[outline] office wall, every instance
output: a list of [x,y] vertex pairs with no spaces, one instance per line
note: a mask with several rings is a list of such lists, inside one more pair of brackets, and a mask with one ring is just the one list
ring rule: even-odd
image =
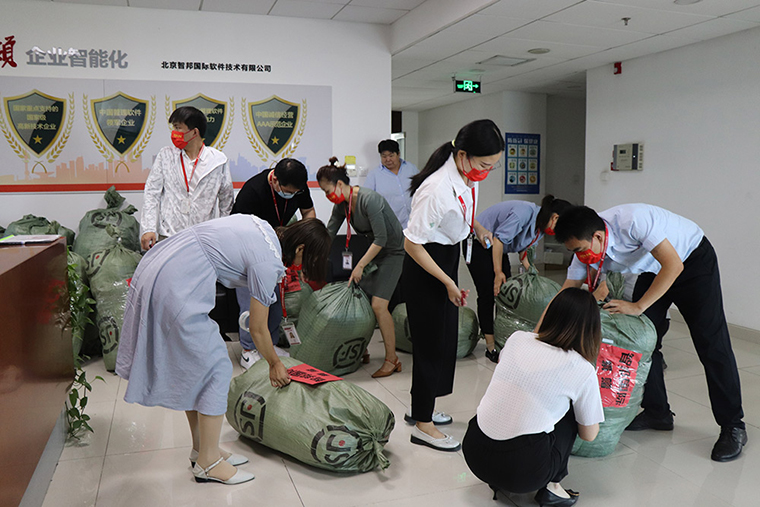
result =
[[[280,17],[99,6],[31,1],[4,1],[0,25],[0,37],[16,36],[15,57],[18,68],[0,68],[0,76],[181,81],[218,81],[332,86],[332,153],[342,159],[346,155],[356,155],[359,166],[373,167],[377,162],[376,142],[390,135],[391,75],[388,26]],[[0,226],[28,213],[46,216],[74,229],[87,210],[103,205],[102,192],[89,193],[0,194]],[[46,50],[52,47],[98,48],[121,49],[128,54],[129,67],[123,70],[38,67],[28,66],[26,53],[34,45]],[[163,60],[258,62],[272,64],[272,73],[224,74],[209,72],[172,72],[159,68]],[[330,205],[318,190],[313,192],[318,214],[323,217],[329,216]],[[124,192],[129,202],[140,208],[142,204],[142,192]]]
[[[754,64],[760,51],[760,29],[753,29],[622,63],[622,75],[613,75],[611,65],[588,71],[585,200],[588,205],[600,210],[622,203],[644,202],[660,206],[690,218],[700,225],[716,249],[720,263],[724,301],[728,322],[760,331],[760,315],[757,311],[758,285],[757,262],[760,246],[756,216],[760,197],[760,163],[757,156],[758,136],[760,128],[760,67]],[[645,142],[644,171],[639,173],[609,173],[613,144]]]

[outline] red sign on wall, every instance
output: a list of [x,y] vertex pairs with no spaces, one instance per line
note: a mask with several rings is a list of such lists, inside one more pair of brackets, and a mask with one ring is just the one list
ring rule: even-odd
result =
[[597,361],[597,371],[603,407],[623,407],[627,406],[635,385],[637,370],[642,354],[623,349],[606,343],[602,343]]

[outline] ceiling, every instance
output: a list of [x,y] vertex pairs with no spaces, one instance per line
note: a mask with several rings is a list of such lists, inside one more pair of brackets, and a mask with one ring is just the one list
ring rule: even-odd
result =
[[[391,34],[392,72],[392,101],[394,110],[420,111],[464,100],[471,96],[453,92],[452,78],[480,79],[484,94],[507,90],[585,97],[585,70],[646,55],[760,26],[760,0],[703,0],[691,5],[678,5],[672,0],[38,0],[72,3],[285,16],[389,25]],[[530,60],[515,66],[495,65],[485,61],[495,56]],[[549,49],[546,54],[530,54],[529,49]]]

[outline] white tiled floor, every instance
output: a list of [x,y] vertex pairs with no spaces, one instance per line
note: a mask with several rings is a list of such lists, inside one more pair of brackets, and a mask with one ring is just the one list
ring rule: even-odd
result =
[[[243,468],[256,474],[256,480],[239,486],[194,483],[188,464],[189,430],[183,413],[128,404],[123,401],[126,382],[104,371],[101,359],[87,365],[88,377],[102,375],[107,381],[95,383],[88,410],[95,432],[79,445],[69,446],[63,452],[45,501],[45,506],[229,506],[324,507],[375,506],[399,507],[504,505],[535,506],[532,495],[499,496],[499,502],[491,502],[491,490],[470,473],[460,453],[442,453],[408,443],[411,429],[402,419],[408,403],[411,380],[411,356],[400,353],[404,372],[380,380],[370,378],[384,357],[378,331],[370,347],[372,362],[345,378],[367,390],[391,408],[397,421],[386,451],[392,463],[388,470],[356,475],[335,474],[310,467],[260,445],[239,438],[226,421],[222,433],[223,447],[252,458]],[[760,465],[760,343],[733,339],[740,369],[749,443],[738,461],[717,464],[709,459],[710,450],[719,432],[710,412],[704,375],[684,325],[674,323],[665,339],[666,377],[671,405],[677,415],[674,432],[625,432],[614,454],[604,458],[571,458],[570,474],[563,484],[583,493],[578,505],[603,507],[644,506],[760,506],[757,490]],[[496,366],[483,357],[485,345],[481,342],[473,355],[458,362],[454,394],[439,400],[437,408],[453,414],[455,422],[446,431],[461,439]],[[239,343],[229,343],[230,355],[238,375]]]

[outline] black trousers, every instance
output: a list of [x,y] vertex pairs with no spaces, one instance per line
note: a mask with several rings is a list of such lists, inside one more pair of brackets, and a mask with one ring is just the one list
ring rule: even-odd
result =
[[[473,280],[477,294],[477,311],[480,328],[483,334],[494,334],[494,297],[493,293],[494,277],[494,267],[491,249],[485,249],[478,240],[473,240],[473,248],[471,262],[467,266]],[[511,275],[508,253],[504,253],[502,259],[502,269],[508,279]],[[466,257],[467,240],[463,240],[462,245],[462,254]]]
[[[458,308],[449,301],[447,290],[443,284],[417,264],[410,256],[406,256],[402,274],[403,292],[406,299],[408,318],[413,345],[412,400],[412,418],[420,422],[431,422],[436,397],[450,394],[453,390],[458,330]],[[458,283],[457,273],[459,261],[459,252],[458,245],[444,245],[431,243],[423,246],[433,259],[445,273]]]
[[[662,339],[670,325],[665,313],[673,302],[678,308],[688,327],[697,353],[705,371],[713,414],[716,421],[721,427],[744,427],[739,374],[731,345],[723,306],[717,257],[711,244],[706,237],[684,262],[684,269],[664,296],[643,312],[655,325],[657,332],[657,344],[652,357],[652,364],[645,386],[642,407],[655,417],[664,416],[670,409],[668,402],[662,367]],[[652,273],[644,273],[639,276],[634,289],[633,300],[638,301],[651,285],[656,275]]]
[[567,466],[569,458],[577,433],[577,425],[572,406],[562,419],[558,421],[552,433],[543,433],[523,435],[507,440],[493,440],[483,433],[477,423],[477,416],[472,418],[462,443],[462,450],[467,464],[474,475],[484,482],[501,490],[519,494],[538,490],[551,482],[560,482],[568,473]]

